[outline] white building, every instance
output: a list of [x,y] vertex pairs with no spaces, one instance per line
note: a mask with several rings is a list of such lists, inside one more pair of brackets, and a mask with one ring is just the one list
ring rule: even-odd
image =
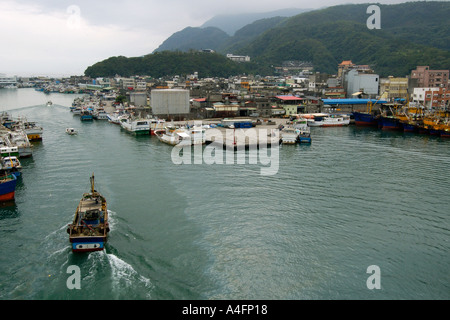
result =
[[230,59],[237,62],[250,62],[250,57],[248,56],[240,56],[238,55],[229,54],[225,55]]
[[17,77],[15,76],[7,76],[4,74],[0,74],[0,89],[1,87],[12,86],[16,86],[17,84]]
[[[417,87],[419,88],[414,88],[412,99],[413,102],[416,102],[426,107],[431,108],[432,104],[432,99],[430,99],[430,96],[426,97],[426,92],[435,92],[433,91],[439,92],[440,87]],[[425,99],[428,98],[427,100],[428,105],[425,104]]]
[[359,73],[356,69],[352,69],[347,73],[345,75],[344,81],[347,94],[350,98],[355,93],[362,92],[370,97],[374,98],[378,95],[379,91],[379,75],[375,74]]
[[181,89],[152,89],[151,92],[151,100],[152,114],[162,116],[167,115],[177,115],[186,114],[190,113],[190,95],[189,90]]

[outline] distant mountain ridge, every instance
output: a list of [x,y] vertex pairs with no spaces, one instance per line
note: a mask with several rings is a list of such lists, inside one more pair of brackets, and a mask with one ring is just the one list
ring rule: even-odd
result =
[[241,28],[258,20],[276,17],[291,17],[299,14],[305,12],[313,10],[314,9],[289,8],[287,9],[282,9],[274,11],[257,13],[250,13],[230,14],[218,15],[205,22],[200,28],[215,27],[225,31],[228,35],[233,36],[237,30],[241,29]]

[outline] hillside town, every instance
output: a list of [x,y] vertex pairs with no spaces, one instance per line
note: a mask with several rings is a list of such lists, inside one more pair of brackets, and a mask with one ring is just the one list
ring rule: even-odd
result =
[[[32,87],[45,93],[84,93],[99,96],[106,103],[114,104],[118,103],[148,112],[156,116],[178,120],[233,117],[260,117],[265,118],[288,117],[294,114],[337,111],[350,113],[367,109],[367,99],[382,100],[386,102],[409,103],[430,110],[445,110],[449,109],[450,93],[449,70],[433,70],[428,66],[417,66],[410,74],[403,77],[392,77],[382,78],[368,65],[357,65],[348,59],[337,66],[338,73],[334,75],[314,72],[312,63],[300,61],[286,61],[276,69],[278,76],[245,75],[226,78],[206,78],[195,72],[189,75],[176,75],[157,79],[143,75],[126,78],[119,75],[111,78],[91,78],[83,76],[73,76],[59,79],[44,77],[14,77],[0,76],[0,87],[13,88]],[[165,90],[179,96],[177,104],[164,108],[152,108],[152,93],[156,90]]]

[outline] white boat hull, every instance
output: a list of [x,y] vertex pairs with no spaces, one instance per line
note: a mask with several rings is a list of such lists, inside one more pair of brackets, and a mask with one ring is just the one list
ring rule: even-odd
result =
[[342,117],[339,117],[335,118],[323,118],[325,119],[319,121],[312,119],[308,119],[308,126],[313,127],[333,127],[346,126],[350,124],[350,119],[340,118]]

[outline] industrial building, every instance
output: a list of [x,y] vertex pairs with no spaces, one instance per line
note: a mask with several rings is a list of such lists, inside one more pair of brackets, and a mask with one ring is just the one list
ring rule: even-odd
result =
[[190,113],[190,95],[189,90],[181,89],[152,89],[151,92],[151,103],[152,113],[157,116],[164,117],[162,116],[172,117],[185,116]]

